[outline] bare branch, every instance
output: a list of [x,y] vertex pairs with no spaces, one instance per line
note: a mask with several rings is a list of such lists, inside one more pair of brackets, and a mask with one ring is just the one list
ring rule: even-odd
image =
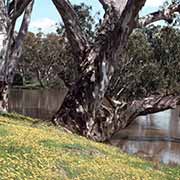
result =
[[28,29],[31,17],[32,10],[33,8],[34,0],[32,0],[26,8],[24,14],[24,15],[20,29],[18,34],[15,40],[15,42],[12,48],[10,56],[7,61],[6,74],[9,80],[12,81],[13,71],[21,54],[23,42],[28,31]]
[[21,16],[24,11],[30,2],[32,2],[32,0],[13,0],[10,4],[8,10],[9,15],[12,21],[14,21],[20,16]]
[[88,41],[80,26],[79,20],[77,15],[72,6],[69,0],[52,0],[62,18],[66,29],[67,35],[68,38],[71,44],[72,50],[75,57],[76,58],[77,58],[80,62],[84,52],[87,48],[89,46]]
[[137,26],[137,27],[141,28],[146,26],[154,22],[156,22],[160,20],[164,20],[168,22],[172,22],[173,18],[173,15],[175,15],[175,13],[180,13],[180,5],[179,3],[177,4],[172,4],[168,7],[166,9],[157,11],[145,16],[140,18],[138,23]]

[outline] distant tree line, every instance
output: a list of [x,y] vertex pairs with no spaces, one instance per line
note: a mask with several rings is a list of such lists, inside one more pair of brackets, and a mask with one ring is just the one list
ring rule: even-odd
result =
[[[166,27],[154,26],[153,25],[146,28],[135,30],[130,37],[128,43],[127,52],[124,56],[123,61],[123,65],[121,61],[111,81],[107,94],[115,94],[117,98],[121,97],[122,100],[131,100],[151,95],[152,94],[165,94],[163,93],[172,94],[180,92],[180,63],[179,59],[180,55],[180,30],[170,26]],[[78,68],[73,60],[68,41],[63,33],[63,27],[61,27],[61,31],[59,27],[57,33],[54,33],[45,35],[41,31],[36,34],[29,32],[26,38],[23,52],[17,67],[16,72],[22,75],[27,84],[37,84],[42,87],[67,86],[67,87],[73,83],[78,73]],[[114,92],[118,89],[117,86],[122,87],[119,92]]]
[[[128,42],[127,53],[123,59],[124,63],[120,62],[118,68],[113,76],[109,90],[109,94],[118,89],[121,91],[112,94],[116,94],[116,98],[119,98],[127,100],[139,99],[143,97],[147,97],[153,94],[178,94],[180,91],[180,30],[170,26],[166,27],[154,26],[153,25],[143,29],[138,29],[134,31],[130,37]],[[122,87],[117,89],[117,86]]]

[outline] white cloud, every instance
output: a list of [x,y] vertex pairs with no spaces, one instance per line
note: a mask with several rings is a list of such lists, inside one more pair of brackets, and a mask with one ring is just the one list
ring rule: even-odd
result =
[[145,7],[154,7],[152,8],[157,7],[158,7],[162,5],[164,5],[162,4],[166,1],[164,0],[147,0],[145,5],[147,6]]
[[46,31],[50,30],[54,28],[56,23],[55,21],[49,18],[42,18],[44,19],[39,19],[31,22],[30,27],[30,29],[35,29],[36,30],[40,28],[43,30],[41,31]]

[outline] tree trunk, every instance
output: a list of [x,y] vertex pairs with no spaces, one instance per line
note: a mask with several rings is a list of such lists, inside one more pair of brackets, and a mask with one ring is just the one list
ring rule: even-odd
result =
[[[64,126],[72,131],[88,137],[97,141],[105,141],[120,129],[125,127],[139,115],[172,108],[177,104],[179,98],[171,97],[155,96],[139,101],[134,101],[130,103],[123,103],[106,96],[106,93],[118,61],[122,62],[123,52],[127,45],[127,39],[135,27],[149,24],[150,20],[146,21],[149,17],[149,16],[138,22],[138,15],[146,0],[99,0],[105,11],[104,19],[101,28],[100,28],[93,46],[89,46],[79,26],[77,17],[69,1],[67,0],[52,0],[61,15],[65,25],[67,36],[72,46],[72,50],[75,60],[77,59],[79,73],[79,77],[71,88],[65,99],[63,104],[52,120],[55,124]],[[117,90],[117,95],[119,96],[123,87]],[[167,13],[163,11],[162,15]],[[151,18],[151,22],[155,19]],[[161,19],[165,16],[163,15]]]
[[[117,113],[119,110],[118,106],[110,101],[113,107],[107,107],[103,105],[104,98],[116,65],[116,62],[120,60],[125,47],[126,47],[128,37],[136,25],[136,17],[139,11],[144,4],[146,0],[135,1],[125,0],[121,0],[118,3],[114,0],[100,0],[105,10],[104,19],[94,44],[90,50],[88,45],[84,46],[89,48],[84,50],[81,46],[85,41],[80,41],[77,39],[84,39],[82,33],[78,33],[78,38],[73,38],[71,34],[68,37],[70,41],[77,41],[81,42],[79,46],[76,46],[78,52],[85,52],[82,57],[78,59],[79,67],[79,78],[71,89],[66,97],[62,106],[54,118],[54,123],[66,126],[73,131],[74,131],[98,141],[105,141],[114,131],[114,126],[119,118],[117,118]],[[80,29],[73,27],[74,23],[68,23],[71,21],[66,17],[72,18],[72,14],[76,17],[68,0],[64,0],[60,2],[56,0],[52,0],[63,18],[67,30],[72,29],[70,30],[76,29],[72,33],[76,34]],[[108,127],[112,125],[112,129]],[[64,13],[68,11],[65,15]]]
[[[31,15],[34,0],[26,0],[19,2],[17,2],[11,1],[10,5],[5,5],[5,1],[4,0],[0,0],[0,111],[6,112],[7,111],[8,101],[8,85],[9,85],[13,82],[14,74],[14,70],[17,64],[18,59],[20,58],[23,42],[24,39],[27,33]],[[17,36],[15,36],[15,30],[14,32],[15,24],[17,19],[24,11],[24,14],[21,26]]]
[[[105,141],[109,139],[113,134],[126,127],[137,117],[141,115],[145,115],[158,112],[165,110],[174,108],[180,104],[180,96],[175,97],[172,95],[167,96],[163,96],[159,95],[160,96],[153,96],[140,100],[129,103],[125,103],[114,100],[108,97],[105,97],[102,103],[97,115],[96,114],[96,119],[93,119],[91,113],[86,112],[83,106],[75,102],[79,102],[79,99],[77,97],[76,99],[71,96],[67,96],[61,108],[54,117],[53,121],[56,125],[60,125],[70,130],[71,131],[90,138],[96,141]],[[75,96],[78,97],[80,96]]]
[[7,110],[7,103],[8,95],[7,97],[8,91],[7,83],[5,76],[5,65],[6,61],[5,60],[7,55],[8,49],[8,32],[7,30],[8,24],[7,14],[5,6],[4,1],[0,1],[0,112],[6,112]]
[[0,112],[7,112],[8,108],[8,86],[4,81],[0,81]]

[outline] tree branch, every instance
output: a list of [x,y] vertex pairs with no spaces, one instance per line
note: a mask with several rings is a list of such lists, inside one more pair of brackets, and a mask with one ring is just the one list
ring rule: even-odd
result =
[[104,141],[110,138],[113,134],[118,132],[121,129],[126,127],[132,123],[138,116],[145,115],[152,113],[156,113],[164,110],[173,109],[180,103],[180,96],[173,96],[169,95],[165,96],[160,95],[158,96],[151,96],[141,100],[130,102],[132,103],[127,103],[121,102],[106,98],[103,102],[102,107],[103,107],[107,117],[112,120],[101,122],[101,126],[96,125],[92,132],[96,131],[95,127],[96,128],[101,128],[102,136],[97,140]]
[[179,106],[180,102],[180,96],[167,95],[161,96],[163,95],[155,96],[154,95],[149,97],[142,99],[144,100],[138,100],[134,101],[129,105],[127,105],[127,110],[122,113],[123,117],[126,117],[124,123],[123,128],[124,128],[130,124],[137,116],[140,116],[155,113],[170,109],[175,109],[178,104]]
[[159,112],[164,110],[171,109],[175,109],[176,107],[180,102],[180,96],[168,95],[170,96],[162,96],[158,95],[160,96],[151,96],[141,101],[135,101],[131,104],[134,105],[142,107],[140,108],[139,109],[139,115],[145,115]]
[[8,57],[6,71],[6,76],[7,76],[9,81],[11,82],[13,77],[13,71],[21,54],[23,42],[28,31],[28,29],[31,17],[32,10],[33,8],[34,0],[32,0],[28,5],[25,10],[24,15],[20,29],[18,34],[12,47],[10,56]]
[[89,47],[89,44],[87,39],[80,26],[79,20],[77,15],[72,6],[69,0],[52,0],[62,18],[65,26],[68,39],[70,42],[72,49],[74,57],[81,62],[82,59],[81,59],[84,55],[85,50]]
[[32,0],[13,0],[10,4],[8,8],[8,12],[11,20],[14,21],[20,16],[21,16],[24,11],[30,2],[32,2]]
[[122,55],[125,46],[126,46],[129,34],[130,34],[135,26],[135,19],[145,2],[145,0],[134,1],[130,0],[100,0],[101,3],[107,7],[105,14],[103,23],[100,29],[97,37],[95,43],[94,50],[96,54],[94,62],[95,66],[95,91],[94,89],[95,98],[94,109],[99,109],[96,107],[100,106],[113,74],[116,67],[116,63],[118,62]]
[[99,0],[99,1],[102,5],[105,11],[107,10],[111,3],[111,0]]
[[140,28],[144,27],[152,23],[156,22],[160,20],[164,20],[168,22],[169,23],[171,23],[174,17],[172,17],[176,14],[174,13],[180,13],[180,5],[179,3],[177,4],[171,4],[170,6],[163,10],[161,10],[151,13],[150,14],[140,18],[137,24],[137,27]]

